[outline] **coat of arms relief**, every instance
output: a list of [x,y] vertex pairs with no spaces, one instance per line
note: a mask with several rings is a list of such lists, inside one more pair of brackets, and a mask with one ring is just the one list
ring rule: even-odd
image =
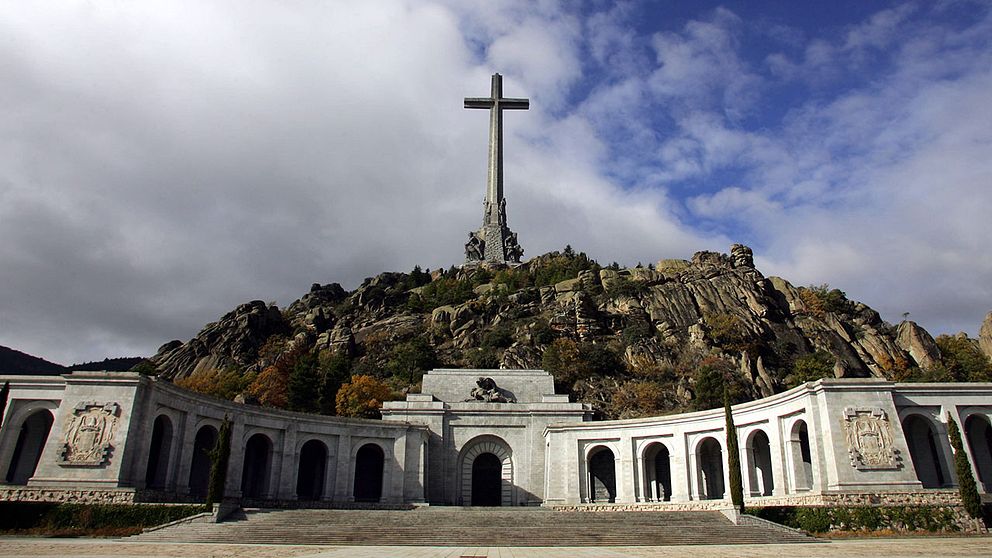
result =
[[892,429],[890,422],[884,410],[872,407],[849,407],[844,410],[843,424],[845,431],[851,465],[860,470],[894,469],[899,467],[901,458],[897,455],[899,450],[894,449]]
[[116,403],[81,402],[73,409],[73,415],[66,424],[64,439],[59,464],[66,466],[100,466],[106,462],[112,448],[111,442],[117,426],[120,406]]

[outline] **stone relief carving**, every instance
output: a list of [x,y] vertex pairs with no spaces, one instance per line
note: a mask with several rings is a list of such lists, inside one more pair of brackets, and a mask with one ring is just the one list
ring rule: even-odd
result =
[[472,397],[465,401],[481,401],[499,403],[516,403],[515,397],[507,391],[498,387],[492,378],[484,377],[479,377],[476,382],[478,387],[472,389],[470,393]]
[[100,466],[106,462],[112,448],[111,444],[117,425],[121,407],[116,403],[81,402],[74,408],[73,415],[66,425],[64,439],[59,464],[66,466]]
[[884,410],[872,407],[849,407],[844,410],[843,424],[845,429],[851,465],[859,470],[890,469],[898,468],[900,459],[893,444],[892,427]]

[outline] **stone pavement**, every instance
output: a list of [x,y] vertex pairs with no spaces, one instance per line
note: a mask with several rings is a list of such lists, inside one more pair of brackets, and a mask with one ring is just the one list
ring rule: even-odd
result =
[[895,558],[943,556],[976,558],[992,556],[992,537],[968,537],[946,538],[928,537],[893,539],[838,540],[822,544],[792,545],[720,545],[657,547],[556,547],[552,548],[420,547],[370,547],[205,544],[193,543],[143,543],[125,542],[109,539],[57,539],[1,537],[0,542],[0,557],[47,557],[56,558],[81,557],[136,558],[266,558],[285,557],[330,558],[383,558],[398,557],[421,558],[544,558],[660,558],[692,556],[756,558],[783,554],[796,557]]

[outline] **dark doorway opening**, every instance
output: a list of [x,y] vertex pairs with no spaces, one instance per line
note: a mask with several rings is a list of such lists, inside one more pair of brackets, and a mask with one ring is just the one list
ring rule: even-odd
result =
[[258,499],[265,498],[268,492],[271,452],[272,444],[268,437],[262,434],[255,434],[248,441],[245,447],[244,466],[242,480],[242,493],[245,497]]
[[53,422],[52,414],[47,410],[42,410],[33,413],[22,423],[13,454],[6,476],[7,483],[19,485],[24,485],[34,474],[43,451]]
[[472,493],[471,506],[500,506],[502,502],[502,464],[499,458],[491,453],[481,453],[474,461],[472,467]]
[[154,489],[165,488],[167,480],[171,445],[173,434],[171,421],[166,415],[159,415],[154,422],[145,479],[146,487]]
[[190,493],[193,497],[202,498],[206,496],[208,487],[211,464],[210,453],[216,443],[218,434],[216,428],[208,424],[199,429],[195,437],[190,470],[189,485]]
[[297,486],[297,496],[298,500],[313,501],[321,499],[324,486],[324,477],[327,458],[327,448],[323,443],[317,440],[310,440],[303,445],[300,452]]
[[591,456],[589,460],[590,490],[590,502],[615,502],[616,492],[615,457],[610,449],[603,447]]
[[355,465],[354,498],[356,502],[379,502],[382,494],[384,463],[384,452],[377,444],[366,444],[360,448],[356,455]]

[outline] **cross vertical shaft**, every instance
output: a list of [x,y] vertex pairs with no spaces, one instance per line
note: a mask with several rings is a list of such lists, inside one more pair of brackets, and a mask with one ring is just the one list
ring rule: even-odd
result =
[[518,262],[522,251],[516,243],[516,236],[506,227],[505,204],[503,193],[503,131],[502,110],[525,110],[529,108],[529,99],[504,98],[502,94],[502,76],[497,73],[492,76],[490,98],[464,98],[464,108],[486,109],[490,110],[490,119],[487,182],[483,228],[476,233],[470,233],[470,241],[466,245],[466,257],[468,261]]

